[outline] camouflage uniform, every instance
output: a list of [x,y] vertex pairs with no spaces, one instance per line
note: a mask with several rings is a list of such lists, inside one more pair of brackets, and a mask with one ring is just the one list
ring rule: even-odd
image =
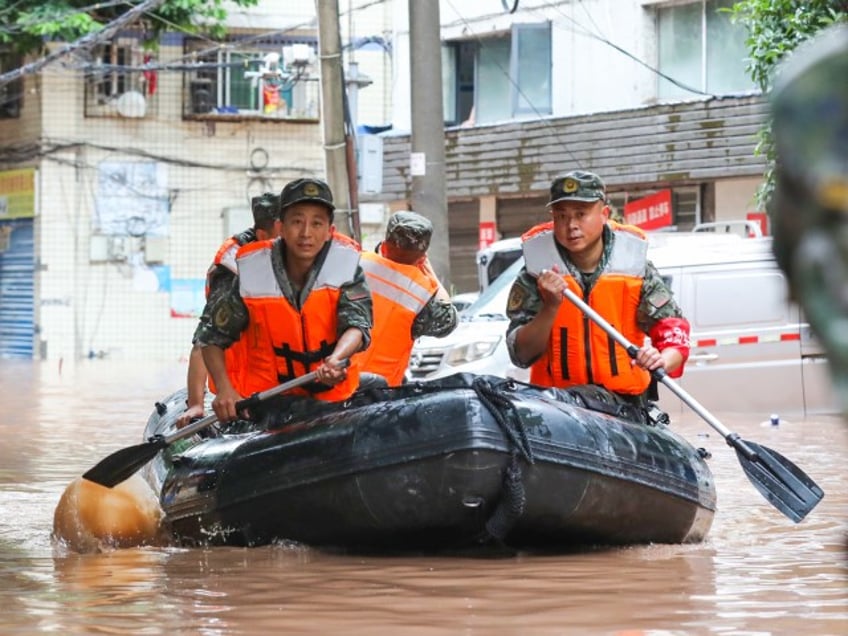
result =
[[808,42],[803,43],[780,67],[770,97],[776,155],[774,193],[767,206],[773,226],[773,247],[778,265],[786,272],[792,297],[801,305],[816,335],[824,345],[843,412],[848,416],[848,341],[845,337],[845,322],[848,315],[848,296],[845,292],[848,278],[848,125],[848,23],[831,25]]
[[[398,211],[391,216],[387,225],[386,236],[385,240],[402,249],[419,251],[425,254],[429,246],[433,228],[431,222],[420,214],[408,211]],[[456,309],[452,303],[438,299],[434,296],[422,309],[415,318],[411,330],[411,335],[413,339],[423,336],[443,337],[452,332],[458,324],[458,317]]]
[[[237,340],[249,321],[248,310],[240,295],[238,278],[233,276],[229,285],[216,285],[219,290],[208,299],[194,337],[201,345],[214,345],[225,349]],[[363,334],[363,350],[370,342],[370,332],[373,322],[372,301],[362,268],[358,266],[353,281],[342,286],[337,311],[337,337],[351,327],[357,327]],[[292,306],[300,310],[315,283],[317,276],[330,248],[329,240],[318,254],[302,289],[296,289],[289,279],[285,267],[285,243],[280,239],[275,239],[271,257],[273,269],[279,286],[285,298]],[[289,206],[302,201],[313,201],[325,204],[330,211],[331,221],[334,208],[329,187],[322,181],[315,179],[299,179],[287,184],[280,197],[279,206],[280,214],[284,215]]]
[[[543,303],[535,277],[529,274],[525,266],[520,272],[510,291],[507,308],[507,315],[510,321],[507,331],[507,344],[511,359],[518,367],[527,368],[539,358],[522,362],[515,354],[515,340],[517,329],[531,321],[542,308]],[[683,318],[683,314],[674,299],[672,293],[652,263],[648,261],[643,279],[639,306],[637,310],[637,325],[647,335],[656,323],[665,318]],[[598,176],[590,172],[574,171],[562,177],[555,179],[551,187],[550,206],[562,200],[573,200],[585,202],[593,202],[605,199],[605,186]],[[567,251],[555,240],[556,247],[574,279],[582,286],[585,299],[609,260],[615,239],[614,234],[607,225],[603,230],[603,252],[597,268],[590,274],[581,273],[569,259]],[[633,343],[639,346],[643,343]]]
[[[261,228],[267,231],[279,217],[279,208],[280,196],[273,193],[267,192],[252,199],[251,203],[254,225],[233,237],[240,246],[257,241],[256,229]],[[218,264],[213,266],[207,275],[208,287],[207,303],[201,318],[201,323],[196,330],[192,340],[193,344],[197,342],[203,322],[208,322],[210,318],[206,315],[206,309],[216,303],[219,296],[229,293],[236,275],[228,266]]]

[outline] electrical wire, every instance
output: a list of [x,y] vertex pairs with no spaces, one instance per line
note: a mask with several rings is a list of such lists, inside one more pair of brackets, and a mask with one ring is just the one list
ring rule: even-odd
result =
[[[508,69],[504,69],[501,65],[495,62],[495,64],[516,91],[526,102],[536,115],[539,121],[543,122],[546,127],[550,130],[561,146],[572,159],[577,166],[580,167],[580,163],[576,156],[570,150],[567,143],[559,136],[559,131],[545,119],[551,115],[541,113],[533,102],[522,90],[518,83],[511,75]],[[471,24],[467,20],[457,9],[451,0],[447,0],[447,2],[458,16],[468,32],[477,42],[479,46],[484,47],[486,46],[485,38],[480,37],[473,29]]]

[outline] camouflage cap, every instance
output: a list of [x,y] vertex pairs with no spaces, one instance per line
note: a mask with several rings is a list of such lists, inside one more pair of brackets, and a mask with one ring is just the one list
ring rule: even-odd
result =
[[560,201],[567,200],[590,202],[605,200],[606,196],[604,183],[599,176],[592,172],[575,170],[554,179],[551,185],[548,207]]
[[332,193],[327,183],[319,179],[311,178],[301,178],[290,182],[283,188],[280,198],[280,209],[281,213],[291,206],[297,203],[308,201],[320,203],[327,207],[331,215],[335,209]]
[[260,225],[264,222],[278,220],[280,211],[279,206],[280,199],[279,195],[270,192],[266,192],[251,199],[251,205],[254,222],[254,225]]
[[389,219],[387,226],[385,238],[386,242],[390,243],[402,249],[415,250],[426,252],[429,246],[433,230],[433,226],[430,220],[419,214],[409,211],[397,211]]

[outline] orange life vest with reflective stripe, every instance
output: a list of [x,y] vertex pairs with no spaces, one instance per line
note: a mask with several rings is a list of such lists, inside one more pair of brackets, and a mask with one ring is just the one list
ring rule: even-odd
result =
[[[531,367],[531,383],[547,386],[566,387],[581,384],[599,384],[615,392],[637,395],[642,393],[649,387],[650,375],[646,370],[632,364],[628,353],[574,305],[564,299],[555,318],[546,351]],[[641,229],[609,223],[615,239],[608,260],[586,299],[580,284],[570,274],[555,244],[552,223],[547,223],[532,229],[523,236],[523,248],[527,271],[535,276],[556,264],[569,288],[600,314],[631,342],[642,344],[644,335],[637,325],[637,313],[647,258],[647,242]]]
[[361,262],[371,293],[373,308],[373,324],[370,347],[359,355],[361,370],[382,375],[390,386],[401,386],[414,342],[411,334],[413,322],[437,291],[438,283],[415,266],[398,263],[375,253],[362,253]]
[[[334,350],[337,340],[337,311],[342,285],[354,279],[359,261],[358,245],[348,237],[334,237],[316,280],[300,310],[293,306],[281,291],[272,265],[271,254],[279,240],[255,242],[241,247],[237,256],[241,296],[249,312],[249,323],[242,335],[250,362],[236,388],[240,394],[246,396],[303,375],[315,369]],[[292,391],[327,401],[343,400],[351,395],[359,386],[359,371],[353,362],[348,369],[346,379],[332,387],[316,384]]]
[[205,296],[208,299],[210,293],[212,276],[220,265],[225,267],[234,274],[238,274],[236,259],[237,252],[243,244],[239,242],[236,236],[232,236],[224,241],[216,253],[212,263],[207,271],[205,289]]
[[[210,293],[212,277],[218,267],[224,267],[234,274],[238,274],[236,259],[237,252],[243,244],[239,241],[237,235],[227,238],[219,248],[208,271],[206,277],[205,294],[207,301]],[[244,368],[247,363],[247,353],[242,339],[240,338],[224,351],[226,369],[233,387],[238,385],[240,374],[244,372]],[[211,375],[207,375],[207,382],[209,389],[212,393],[217,393],[217,388]]]

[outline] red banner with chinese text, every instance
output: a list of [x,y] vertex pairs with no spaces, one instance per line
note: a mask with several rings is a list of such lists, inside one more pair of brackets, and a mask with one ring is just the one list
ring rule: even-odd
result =
[[645,230],[653,230],[672,225],[673,220],[672,210],[671,189],[665,189],[648,196],[624,204],[624,219],[626,224],[635,225]]
[[478,249],[484,249],[493,243],[496,239],[496,225],[494,221],[483,221],[479,223],[479,245]]

